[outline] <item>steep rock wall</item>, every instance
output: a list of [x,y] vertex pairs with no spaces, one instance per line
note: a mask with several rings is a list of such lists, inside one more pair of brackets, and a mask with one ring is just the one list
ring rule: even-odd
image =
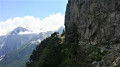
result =
[[[120,35],[120,0],[69,0],[67,6],[65,18],[67,19],[65,19],[66,35],[66,39],[70,39],[73,35],[75,33],[77,33],[79,41],[88,41],[96,43],[103,43],[114,42],[119,41]],[[77,29],[75,32],[73,28],[76,28]]]

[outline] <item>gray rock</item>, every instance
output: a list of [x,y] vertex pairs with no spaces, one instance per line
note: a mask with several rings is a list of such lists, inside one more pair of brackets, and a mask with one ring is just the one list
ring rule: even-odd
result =
[[[102,58],[98,61],[94,60],[91,63],[91,65],[94,67],[119,67],[120,65],[120,30],[120,0],[68,0],[68,1],[65,18],[65,37],[67,42],[69,43],[73,43],[78,45],[80,49],[77,51],[80,51],[82,53],[78,52],[78,55],[85,58],[89,57],[88,60],[92,57],[91,56],[95,57],[93,54],[95,53],[99,53],[99,56],[97,56],[98,58]],[[95,46],[93,47],[101,49],[100,50],[100,52],[94,51],[90,54],[89,55],[85,57],[80,54],[83,53],[81,54],[85,54],[85,50],[87,52],[94,48],[87,49],[91,46]],[[82,52],[82,49],[84,51]],[[79,58],[81,57],[76,57]],[[88,56],[90,55],[90,57]],[[86,62],[85,60],[84,62]]]
[[[114,42],[119,41],[120,35],[120,0],[69,0],[67,6],[65,18],[66,18],[65,21],[66,39],[68,39],[72,36],[73,36],[74,33],[77,33],[78,35],[79,42],[80,41],[84,41],[86,40],[91,42],[102,43]],[[74,29],[72,28],[76,28],[77,30],[78,31],[74,31]]]

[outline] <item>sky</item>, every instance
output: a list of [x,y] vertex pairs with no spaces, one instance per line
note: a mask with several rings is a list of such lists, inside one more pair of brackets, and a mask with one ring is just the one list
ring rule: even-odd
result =
[[12,30],[16,28],[17,26],[21,26],[29,29],[34,31],[35,32],[47,31],[51,30],[55,30],[62,26],[64,26],[64,19],[66,7],[68,0],[0,0],[0,36],[3,35],[7,34],[8,33]]

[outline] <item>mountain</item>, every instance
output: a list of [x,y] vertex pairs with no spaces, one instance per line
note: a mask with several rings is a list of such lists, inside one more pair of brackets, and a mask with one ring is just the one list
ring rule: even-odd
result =
[[[53,31],[41,32],[38,34],[20,34],[22,31],[22,33],[27,32],[31,32],[31,31],[22,27],[19,27],[15,28],[15,29],[5,36],[1,36],[0,39],[1,50],[0,51],[1,56],[0,57],[0,67],[25,67],[26,64],[24,64],[28,61],[31,54],[34,48],[44,39],[49,36],[53,33]],[[62,30],[63,32],[64,27],[60,27],[58,30],[58,33],[59,31],[61,35]]]
[[16,28],[11,32],[9,32],[11,33],[7,35],[16,35],[20,33],[21,32],[30,32],[30,30],[24,28],[20,26]]
[[42,40],[51,35],[52,31],[47,31],[49,32],[43,32],[39,33],[36,37],[32,38],[32,40],[31,40],[27,43],[26,43],[22,46],[19,48],[15,50],[5,54],[3,58],[2,56],[0,63],[0,67],[25,67],[26,64],[25,64],[28,60],[32,52],[32,51]]
[[33,51],[28,62],[26,63],[26,67],[120,67],[120,25],[119,27],[120,21],[120,0],[68,0],[68,2],[65,15],[65,33],[64,31],[61,35],[57,35],[57,33],[55,32],[49,37],[43,40]]
[[0,67],[25,67],[25,62],[28,61],[29,56],[34,48],[36,47],[34,46],[37,46],[39,42],[37,43],[33,42],[35,43],[30,42],[32,43],[29,43],[25,45],[24,45],[20,48],[12,52],[6,54],[0,62]]
[[0,43],[1,47],[0,52],[0,56],[3,55],[4,55],[15,50],[20,48],[22,46],[27,43],[36,36],[38,35],[36,34],[27,34],[19,35],[20,32],[28,32],[30,31],[26,29],[21,27],[18,27],[16,28],[11,32],[5,36],[1,36],[0,39]]
[[63,30],[65,30],[65,29],[62,25],[57,31],[60,33],[58,34],[62,34]]

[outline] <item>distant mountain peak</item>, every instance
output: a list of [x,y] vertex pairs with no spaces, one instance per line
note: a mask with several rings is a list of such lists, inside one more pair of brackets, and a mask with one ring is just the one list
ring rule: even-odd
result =
[[66,27],[62,26],[58,29],[59,34],[63,34],[62,33],[65,28]]
[[27,32],[31,31],[27,29],[20,26],[16,28],[9,34],[14,35],[21,33],[19,32],[24,32],[29,31]]

